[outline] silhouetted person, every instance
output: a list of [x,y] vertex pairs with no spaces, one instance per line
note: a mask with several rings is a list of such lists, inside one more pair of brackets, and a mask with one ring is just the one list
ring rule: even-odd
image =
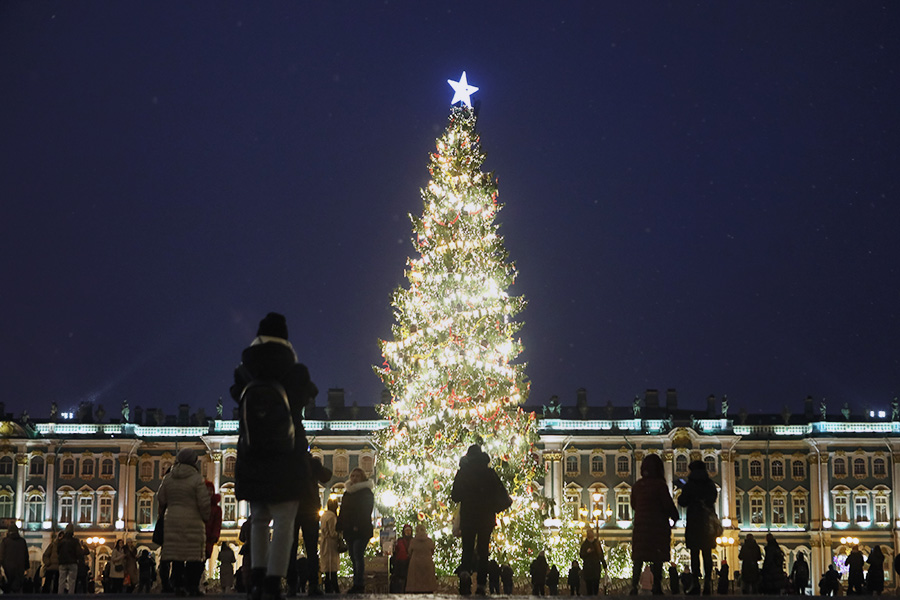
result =
[[644,562],[650,564],[653,581],[652,594],[662,594],[662,573],[663,563],[669,559],[671,550],[671,524],[678,520],[679,514],[673,502],[665,478],[663,463],[657,454],[648,454],[641,462],[641,477],[634,485],[631,496],[631,505],[634,512],[632,542],[632,594],[637,593]]

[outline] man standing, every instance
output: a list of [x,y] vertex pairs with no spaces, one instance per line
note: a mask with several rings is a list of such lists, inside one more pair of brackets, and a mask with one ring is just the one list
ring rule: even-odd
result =
[[450,499],[460,503],[459,513],[462,544],[462,559],[458,570],[461,592],[467,593],[467,581],[470,586],[471,571],[477,570],[477,594],[485,596],[489,562],[489,544],[491,535],[496,523],[496,514],[505,510],[512,504],[512,500],[496,472],[489,466],[490,458],[477,444],[469,447],[466,454],[460,461],[460,467],[454,479]]
[[58,543],[57,553],[59,562],[59,592],[74,594],[78,570],[78,563],[81,558],[83,550],[80,542],[74,536],[74,525],[70,522],[65,528],[63,534]]
[[[260,323],[256,336],[242,354],[242,362],[235,371],[231,395],[239,403],[241,416],[236,469],[236,498],[249,501],[251,512],[251,596],[253,600],[283,600],[282,581],[287,572],[292,539],[295,533],[294,520],[310,475],[306,458],[308,446],[302,423],[303,408],[316,396],[318,390],[311,380],[306,366],[300,363],[290,342],[285,317],[276,313],[269,313]],[[270,521],[273,525],[270,542]]]

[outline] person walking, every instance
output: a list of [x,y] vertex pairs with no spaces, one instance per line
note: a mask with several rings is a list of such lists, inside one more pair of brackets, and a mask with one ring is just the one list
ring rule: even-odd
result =
[[573,560],[571,565],[567,574],[567,584],[569,588],[571,596],[575,596],[580,595],[581,581],[581,569],[577,560]]
[[716,531],[711,527],[711,517],[715,517],[715,504],[718,494],[715,484],[710,478],[704,462],[697,459],[689,464],[689,476],[678,499],[678,504],[687,508],[687,522],[685,530],[685,543],[690,551],[692,576],[696,579],[690,593],[700,594],[699,582],[701,574],[700,563],[701,553],[703,560],[703,595],[711,594],[711,581],[713,572],[712,551],[715,546]]
[[374,507],[374,500],[373,483],[361,468],[357,467],[351,471],[349,480],[347,481],[336,526],[343,536],[347,544],[353,572],[353,584],[348,593],[365,593],[365,568],[364,555],[366,547],[374,532],[372,521],[372,514]]
[[641,462],[641,477],[634,485],[630,500],[633,511],[632,560],[632,578],[631,595],[637,594],[639,580],[645,562],[650,564],[653,580],[652,594],[662,594],[662,575],[663,563],[669,560],[671,551],[671,526],[680,517],[673,501],[665,478],[663,462],[657,454],[647,454]]
[[319,539],[320,569],[324,575],[324,593],[340,593],[337,573],[340,566],[340,555],[339,551],[340,535],[336,528],[339,502],[337,498],[329,498],[326,504],[326,509],[321,518]]
[[78,564],[79,560],[82,556],[82,547],[80,541],[74,537],[74,525],[70,523],[65,526],[62,537],[58,541],[57,552],[59,564],[59,576],[60,580],[59,587],[60,592],[74,594],[78,570]]
[[260,321],[256,336],[242,352],[240,365],[235,369],[231,395],[240,408],[238,451],[235,472],[236,498],[250,502],[251,539],[251,594],[253,599],[279,600],[283,598],[282,584],[288,569],[296,516],[301,498],[310,477],[307,460],[308,446],[302,420],[303,410],[318,393],[306,366],[299,362],[289,338],[286,320],[282,314],[270,312]]
[[532,584],[532,595],[537,596],[541,596],[545,595],[546,580],[549,567],[545,555],[544,551],[540,551],[537,557],[531,562],[529,570]]
[[218,556],[221,586],[223,593],[227,593],[234,587],[234,565],[236,561],[235,553],[228,542],[222,541],[220,545]]
[[763,560],[763,564],[760,576],[761,581],[760,592],[764,594],[775,594],[777,595],[782,594],[786,586],[786,575],[784,569],[784,554],[779,545],[775,537],[772,533],[767,533],[766,538],[765,555]]
[[805,595],[805,591],[809,584],[810,571],[809,570],[809,564],[806,560],[803,552],[798,553],[791,571],[791,577],[798,595]]
[[759,565],[759,561],[762,560],[762,553],[758,544],[752,534],[748,534],[745,539],[740,549],[738,557],[740,561],[741,569],[741,573],[742,593],[746,595],[759,593],[758,585],[760,574]]
[[869,565],[866,578],[866,587],[869,593],[879,595],[881,595],[884,589],[884,565],[885,557],[880,546],[876,544],[869,555],[867,562]]
[[599,592],[599,584],[601,576],[601,567],[605,569],[607,565],[604,552],[601,544],[596,538],[593,528],[588,527],[586,533],[586,538],[580,547],[579,554],[583,562],[582,573],[585,583],[586,591],[586,595],[591,596],[596,596]]
[[434,593],[437,588],[437,582],[433,557],[435,546],[435,542],[428,536],[425,524],[420,522],[416,528],[416,534],[410,541],[408,546],[409,560],[405,589],[405,593]]
[[477,594],[485,596],[490,556],[490,538],[496,523],[496,515],[510,507],[512,500],[496,472],[490,466],[490,457],[476,443],[467,448],[467,453],[460,461],[460,467],[454,478],[451,493],[451,500],[460,504],[459,511],[462,552],[461,562],[457,570],[460,580],[460,585],[464,592],[466,580],[470,581],[472,571],[477,571]]
[[206,523],[210,517],[210,496],[204,480],[199,471],[197,452],[191,448],[183,448],[177,453],[175,464],[160,486],[157,496],[161,506],[165,506],[164,527],[165,534],[160,557],[162,561],[169,561],[171,565],[170,581],[178,596],[202,596],[199,586],[206,556]]

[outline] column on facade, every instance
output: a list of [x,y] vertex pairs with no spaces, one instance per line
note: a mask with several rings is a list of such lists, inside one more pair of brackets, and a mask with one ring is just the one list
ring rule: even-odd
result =
[[721,462],[720,466],[721,480],[721,517],[728,519],[729,527],[734,526],[739,526],[735,513],[735,491],[734,468],[733,463],[734,457],[733,452],[722,450],[720,454]]
[[118,530],[118,523],[124,524],[126,521],[126,504],[129,493],[128,464],[128,457],[120,453],[118,457],[119,467],[117,493],[118,506],[117,511],[116,527]]
[[54,508],[56,504],[55,483],[55,470],[56,454],[47,453],[45,460],[46,494],[45,493],[44,518],[45,522],[52,522]]
[[124,503],[125,509],[123,520],[125,523],[126,530],[133,530],[136,524],[137,506],[137,497],[136,493],[137,489],[137,466],[139,461],[139,457],[135,455],[130,455],[127,460],[126,467],[125,486],[120,488],[123,495],[127,496]]
[[[825,518],[828,518],[829,491],[824,483],[821,470],[823,462],[818,452],[815,451],[808,456],[810,478],[809,525],[811,554],[810,559],[810,580],[815,586],[827,569],[827,565],[831,562],[830,549],[830,536],[823,530]],[[826,537],[828,541],[826,552]]]
[[674,473],[674,452],[670,449],[665,449],[662,454],[664,466],[664,472],[669,491],[673,489]]
[[214,483],[214,489],[219,493],[221,479],[222,453],[217,451],[209,453],[211,457],[210,466],[212,473],[207,476]]
[[16,476],[15,511],[15,518],[19,523],[23,523],[25,519],[25,489],[28,459],[27,454],[17,454],[15,458],[17,471]]
[[563,475],[561,466],[562,454],[558,450],[544,451],[545,470],[544,487],[545,491],[554,503],[553,518],[562,518],[562,508],[565,503],[565,499],[563,493]]

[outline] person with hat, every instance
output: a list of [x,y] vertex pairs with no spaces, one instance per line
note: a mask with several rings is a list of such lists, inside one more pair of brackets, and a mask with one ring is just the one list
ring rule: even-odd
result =
[[210,517],[210,496],[199,469],[197,452],[190,447],[179,450],[173,467],[160,486],[157,497],[161,507],[165,507],[164,524],[165,533],[160,556],[161,561],[171,561],[171,581],[177,595],[202,596],[199,586],[206,557],[206,523]]
[[[288,569],[295,517],[311,476],[307,461],[308,445],[302,422],[303,410],[319,393],[306,368],[299,360],[288,338],[288,329],[284,315],[270,312],[260,321],[256,336],[242,353],[241,363],[234,372],[234,384],[231,388],[231,397],[241,405],[242,414],[246,414],[247,393],[256,382],[276,382],[279,394],[282,389],[288,400],[292,433],[289,445],[280,445],[277,455],[272,451],[261,450],[252,439],[239,441],[235,472],[236,498],[249,502],[251,527],[250,593],[252,600],[279,600],[284,597],[282,587]],[[241,430],[249,432],[248,425],[242,415]],[[274,526],[270,535],[270,521]]]
[[462,547],[461,563],[457,571],[460,581],[460,591],[467,594],[471,585],[471,572],[477,571],[477,594],[485,596],[489,562],[490,538],[496,523],[496,515],[510,507],[513,502],[496,472],[490,466],[490,457],[476,443],[469,447],[465,456],[460,459],[460,467],[455,476],[451,492],[451,499],[461,504],[459,510]]

